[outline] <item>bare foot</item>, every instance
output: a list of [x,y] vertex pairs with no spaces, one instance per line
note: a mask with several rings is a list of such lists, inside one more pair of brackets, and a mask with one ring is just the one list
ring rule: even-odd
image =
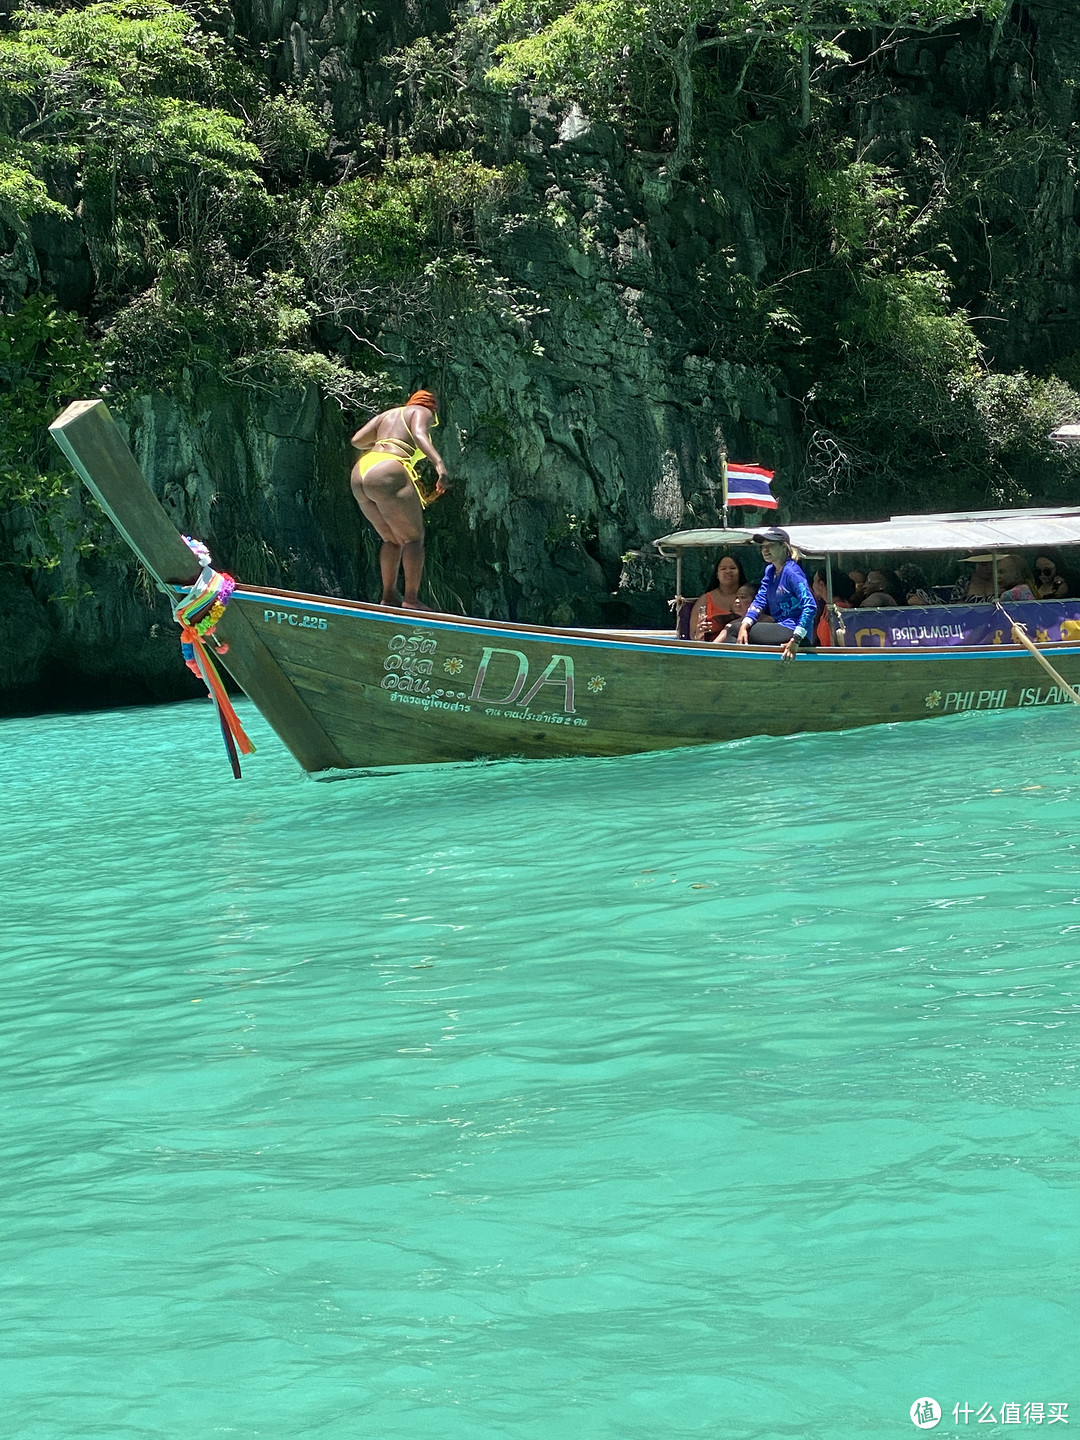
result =
[[401,593],[395,590],[388,592],[384,592],[379,603],[384,606],[391,608],[402,608],[403,604]]
[[417,600],[412,600],[406,599],[401,602],[401,608],[411,610],[424,612],[428,611],[430,607],[421,603]]

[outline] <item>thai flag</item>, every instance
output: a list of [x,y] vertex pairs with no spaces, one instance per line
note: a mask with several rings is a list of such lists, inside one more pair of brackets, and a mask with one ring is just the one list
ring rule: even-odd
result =
[[778,502],[771,493],[770,483],[775,473],[756,465],[734,464],[730,463],[725,466],[725,505],[777,509]]

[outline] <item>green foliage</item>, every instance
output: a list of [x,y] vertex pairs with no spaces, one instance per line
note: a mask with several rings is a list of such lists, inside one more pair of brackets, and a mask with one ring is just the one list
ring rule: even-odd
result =
[[617,86],[625,67],[621,62],[625,53],[638,51],[660,35],[677,33],[691,22],[691,6],[683,4],[641,4],[634,0],[580,0],[577,4],[531,3],[527,0],[504,0],[492,10],[487,23],[492,34],[507,36],[496,50],[496,63],[487,77],[495,83],[506,87],[532,80],[558,96],[581,98],[596,87],[607,95]]
[[940,273],[911,271],[864,281],[858,299],[839,317],[840,353],[830,362],[815,343],[820,365],[806,398],[815,423],[810,442],[806,497],[848,496],[860,514],[887,513],[906,492],[916,505],[924,503],[930,478],[940,498],[935,508],[1024,504],[1067,499],[1080,477],[1080,461],[1050,443],[1052,428],[1080,415],[1080,396],[1057,378],[1045,381],[1021,374],[994,374],[986,370],[966,315],[949,307],[947,290]]
[[597,528],[594,520],[588,517],[581,517],[574,513],[564,512],[562,520],[549,528],[545,536],[545,544],[551,551],[568,541],[582,544],[596,539]]
[[797,507],[841,504],[857,515],[888,514],[907,491],[911,509],[926,503],[927,477],[933,477],[936,508],[1017,503],[1062,496],[1077,466],[1046,440],[1053,425],[1080,413],[1080,397],[1060,383],[989,373],[969,313],[955,300],[950,232],[957,205],[966,205],[970,184],[963,171],[951,170],[948,184],[927,184],[923,166],[889,167],[856,156],[851,145],[823,131],[793,144],[786,154],[752,157],[767,175],[781,174],[786,182],[770,209],[769,192],[760,186],[754,221],[779,236],[760,275],[753,277],[741,267],[739,246],[720,246],[696,271],[702,288],[701,331],[715,359],[758,367],[803,409],[808,465],[788,494]]
[[788,4],[769,0],[499,0],[485,19],[490,35],[501,40],[489,79],[506,86],[535,81],[558,93],[589,99],[600,89],[607,94],[618,85],[627,59],[642,51],[664,52],[690,31],[703,47],[738,43],[748,47],[760,38],[792,51],[809,38],[820,57],[849,58],[837,41],[847,31],[898,25],[935,29],[947,22],[977,14],[993,19],[1004,10],[1005,0],[915,0],[794,0]]
[[9,76],[7,103],[8,145],[44,187],[49,181],[49,163],[62,157],[81,171],[81,215],[100,282],[120,290],[152,273],[156,250],[178,243],[192,211],[211,205],[247,225],[270,218],[266,205],[259,207],[261,152],[248,133],[245,104],[252,109],[259,96],[256,81],[231,59],[222,40],[201,30],[190,14],[164,0],[110,0],[76,9],[25,9],[14,13],[12,32],[0,38],[0,75]]
[[848,161],[851,147],[843,145],[825,155],[811,158],[807,171],[807,191],[811,210],[828,228],[832,255],[838,259],[864,261],[875,267],[894,261],[901,250],[909,248],[917,235],[915,220],[918,211],[890,168],[860,160]]
[[1006,0],[807,0],[603,0],[499,0],[480,24],[494,47],[495,64],[488,70],[487,81],[502,88],[535,85],[559,99],[579,99],[591,112],[627,118],[656,108],[655,72],[666,71],[670,79],[675,147],[666,171],[677,178],[691,156],[694,136],[695,88],[704,76],[704,57],[724,48],[742,61],[733,89],[738,93],[758,52],[787,69],[799,93],[800,126],[809,126],[813,106],[812,77],[831,65],[846,64],[852,57],[840,42],[852,33],[863,35],[885,29],[935,31],[946,23],[968,17],[998,18],[1006,11]]
[[[15,13],[11,32],[0,37],[0,130],[0,223],[15,231],[35,214],[69,215],[75,203],[96,273],[97,301],[113,299],[102,351],[113,385],[174,383],[182,374],[224,371],[226,377],[253,384],[262,355],[278,375],[326,372],[310,359],[311,296],[298,309],[289,254],[290,224],[300,212],[291,192],[327,139],[326,129],[304,97],[290,91],[272,96],[258,72],[241,62],[226,41],[202,28],[191,12],[166,0],[109,0],[76,8],[26,8]],[[57,164],[79,174],[79,191],[54,189]]]
[[484,112],[498,111],[491,104],[490,88],[483,82],[481,56],[484,51],[484,25],[471,18],[462,19],[450,37],[423,35],[385,60],[384,64],[396,74],[395,96],[408,105],[410,117],[410,143],[413,149],[452,152],[479,141],[485,130]]
[[25,8],[14,15],[14,32],[27,60],[44,75],[58,72],[58,61],[67,61],[75,92],[91,90],[124,98],[136,93],[170,93],[179,87],[190,90],[214,88],[215,72],[212,54],[222,43],[201,31],[189,13],[165,0],[105,0],[76,9]]
[[263,163],[294,182],[305,173],[313,155],[323,152],[331,135],[322,120],[314,114],[309,104],[292,94],[269,95],[260,104],[252,122],[251,133],[261,155]]
[[[38,569],[54,569],[59,563],[65,540],[65,509],[72,481],[70,469],[47,434],[47,427],[67,402],[92,395],[101,380],[100,365],[80,320],[44,297],[34,296],[11,314],[0,314],[0,509],[4,514],[7,548],[22,565]],[[93,546],[88,535],[82,534],[73,542],[75,549],[84,554]]]
[[[259,157],[254,146],[240,142],[246,111],[259,95],[256,78],[235,62],[222,39],[201,29],[191,14],[165,0],[103,0],[77,9],[25,8],[14,13],[12,34],[0,38],[0,76],[10,72],[15,93],[24,101],[20,141],[31,135],[82,147],[93,157],[105,146],[123,145],[140,164],[157,156],[247,166]],[[111,155],[114,164],[127,160],[127,155]]]
[[187,370],[206,376],[226,370],[231,362],[248,360],[266,350],[286,347],[304,339],[310,317],[307,309],[296,305],[295,287],[288,276],[273,272],[261,279],[252,276],[243,264],[233,258],[220,240],[209,242],[197,258],[184,249],[164,255],[155,282],[119,312],[105,345],[114,380],[126,385],[177,383]]
[[529,322],[539,309],[534,296],[499,274],[485,250],[514,222],[511,201],[524,182],[522,166],[492,167],[461,151],[442,156],[409,154],[386,163],[371,177],[343,184],[332,193],[307,247],[314,288],[323,295],[324,313],[349,317],[345,329],[356,339],[354,320],[361,317],[370,330],[388,330],[413,339],[432,361],[448,351],[452,336],[448,326],[460,327],[469,313],[500,320],[521,335],[522,343],[537,353],[529,334]]
[[0,160],[0,222],[16,230],[21,229],[24,223],[35,215],[48,214],[64,216],[68,214],[66,208],[50,197],[46,186],[23,161],[16,159],[7,161]]
[[466,152],[446,156],[412,155],[388,163],[376,178],[342,185],[336,193],[330,223],[344,243],[351,267],[357,275],[373,275],[388,279],[414,278],[436,257],[447,258],[476,243],[486,218],[522,183],[521,167],[514,165],[499,169],[483,165]]
[[965,313],[951,310],[948,280],[940,270],[910,266],[898,274],[865,277],[855,304],[844,317],[844,324],[854,337],[880,348],[923,377],[929,383],[938,378],[961,372],[974,365],[979,348]]
[[827,153],[832,165],[815,161],[807,167],[807,192],[812,218],[824,228],[829,258],[818,253],[818,264],[826,263],[833,283],[828,286],[836,337],[844,355],[869,346],[881,351],[887,362],[926,376],[927,384],[942,376],[965,373],[975,365],[978,348],[966,314],[951,308],[951,288],[944,270],[927,255],[927,235],[933,219],[933,208],[915,206],[894,170],[862,161],[844,163],[843,148]]

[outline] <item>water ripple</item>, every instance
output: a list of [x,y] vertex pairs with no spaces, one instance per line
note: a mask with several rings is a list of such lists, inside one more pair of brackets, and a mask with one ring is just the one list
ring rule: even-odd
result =
[[259,748],[240,786],[228,779],[208,705],[5,722],[0,761],[10,879],[5,897],[0,1197],[5,1229],[5,1433],[20,1436],[514,1437],[869,1436],[907,1427],[910,1402],[1069,1400],[1077,1313],[1066,1259],[1077,1247],[1077,839],[1080,754],[1074,715],[1022,712],[605,761],[483,766],[319,786],[306,782],[249,710]]

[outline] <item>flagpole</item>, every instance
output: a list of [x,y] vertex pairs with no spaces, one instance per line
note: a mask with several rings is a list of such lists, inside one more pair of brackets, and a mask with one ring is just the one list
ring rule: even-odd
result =
[[721,460],[722,496],[722,525],[724,529],[728,529],[728,489],[727,460],[725,454]]

